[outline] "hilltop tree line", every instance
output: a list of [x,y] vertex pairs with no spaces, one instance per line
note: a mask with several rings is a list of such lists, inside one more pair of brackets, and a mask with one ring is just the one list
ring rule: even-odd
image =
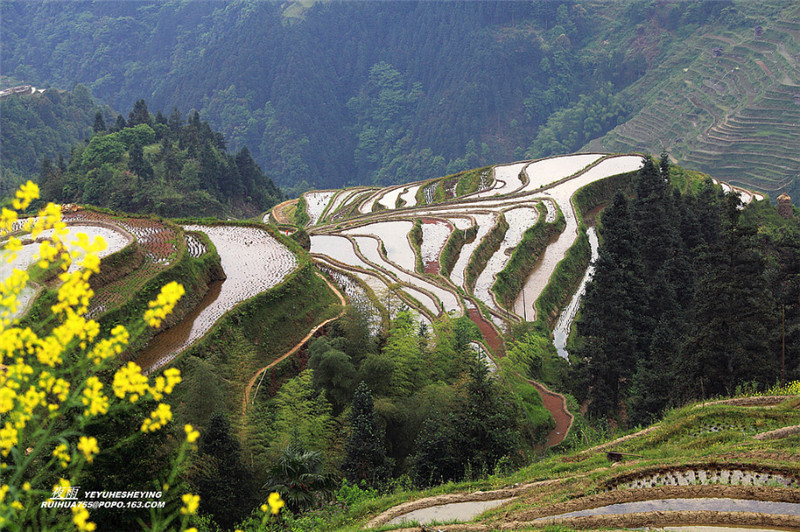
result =
[[422,2],[314,3],[310,8],[296,2],[102,2],[36,3],[14,1],[2,2],[3,71],[26,82],[70,88],[81,82],[116,109],[127,109],[145,94],[154,108],[198,109],[200,116],[223,134],[234,151],[246,145],[259,165],[282,186],[336,188],[346,184],[389,184],[439,176],[500,161],[574,151],[624,120],[634,109],[614,95],[660,63],[662,53],[699,25],[737,18],[731,2],[686,2],[676,1],[583,5],[568,1],[528,2]]
[[633,200],[618,194],[603,215],[600,233],[602,240],[596,273],[585,297],[579,322],[573,394],[587,403],[590,415],[616,417],[635,425],[649,423],[666,408],[701,398],[769,388],[783,378],[788,380],[800,378],[800,232],[796,218],[784,220],[766,200],[744,207],[736,194],[725,195],[708,179],[697,193],[682,194],[670,186],[669,164],[665,156],[658,167],[649,159],[640,172]]
[[61,156],[56,163],[47,157],[43,160],[39,180],[44,200],[66,203],[83,203],[129,212],[152,213],[172,217],[234,214],[251,216],[266,210],[283,198],[281,192],[256,164],[245,146],[234,155],[228,152],[223,134],[216,132],[194,111],[186,121],[177,109],[166,116],[159,111],[154,116],[150,113],[144,100],[138,100],[126,118],[117,114],[112,123],[107,123],[103,111],[96,111],[93,122],[93,133],[84,144],[74,147],[67,161]]

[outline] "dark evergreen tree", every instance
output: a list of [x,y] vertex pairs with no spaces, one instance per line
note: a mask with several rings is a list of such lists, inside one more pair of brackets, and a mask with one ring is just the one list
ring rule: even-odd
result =
[[137,143],[134,143],[129,150],[129,157],[130,157],[128,165],[131,171],[133,172],[141,178],[146,181],[152,180],[154,173],[152,166],[144,157],[144,153],[141,145]]
[[121,114],[119,115],[118,115],[115,122],[114,131],[120,131],[126,127],[128,127],[124,118]]
[[611,206],[607,209],[602,218],[603,224],[601,234],[605,242],[600,250],[593,281],[587,288],[583,306],[582,317],[578,324],[578,331],[586,340],[585,346],[576,354],[585,360],[589,382],[583,384],[589,387],[592,400],[589,406],[589,412],[594,415],[609,415],[618,409],[622,395],[622,383],[632,376],[639,354],[649,346],[649,338],[643,338],[639,332],[651,328],[641,312],[646,300],[643,272],[635,226],[632,219],[627,199],[618,191]]
[[198,447],[199,452],[195,460],[197,471],[192,481],[196,486],[201,499],[200,507],[202,511],[213,515],[216,522],[225,528],[232,528],[234,524],[244,518],[257,502],[252,495],[254,493],[253,476],[242,460],[240,444],[232,433],[229,421],[224,414],[217,412],[212,415],[208,425],[201,435]]
[[342,473],[346,479],[356,484],[364,482],[369,486],[381,485],[389,476],[391,472],[391,465],[386,456],[386,451],[383,441],[384,437],[376,422],[372,394],[366,383],[362,381],[356,389],[353,395],[352,409],[350,413],[350,434],[345,447],[345,454],[341,467]]
[[139,124],[146,124],[151,126],[153,125],[153,121],[148,110],[145,100],[141,99],[136,101],[133,108],[129,114],[127,126],[130,127],[134,127]]
[[106,125],[101,111],[97,111],[94,118],[93,130],[95,133],[106,132]]
[[770,331],[778,328],[777,322],[778,314],[764,274],[764,263],[759,251],[752,244],[753,232],[738,225],[738,213],[734,210],[728,211],[729,218],[719,243],[702,249],[696,260],[697,275],[696,306],[690,338],[682,353],[681,367],[683,378],[681,382],[685,396],[696,396],[698,389],[707,396],[734,393],[736,385],[752,382],[763,387],[775,382],[778,375],[778,367],[770,349]]

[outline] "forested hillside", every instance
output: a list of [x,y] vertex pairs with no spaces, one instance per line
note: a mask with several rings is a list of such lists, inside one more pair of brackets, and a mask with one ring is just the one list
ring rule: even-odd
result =
[[102,112],[97,111],[92,125],[94,134],[73,148],[67,161],[60,156],[57,165],[47,157],[43,162],[39,179],[43,199],[63,203],[83,203],[130,212],[158,214],[164,216],[251,216],[259,214],[282,199],[282,194],[270,179],[263,174],[244,146],[235,155],[228,153],[223,136],[201,120],[196,111],[186,121],[176,109],[167,118],[160,111],[154,116],[150,113],[144,100],[138,100],[126,118],[117,114],[112,125],[108,126]]
[[0,161],[0,197],[9,197],[16,186],[40,172],[42,161],[46,158],[55,161],[67,156],[74,145],[91,135],[95,116],[98,111],[107,117],[112,115],[111,109],[96,102],[85,87],[79,85],[71,92],[52,90],[25,96],[11,96],[0,99],[0,114],[2,126],[0,130],[0,142],[2,157]]
[[636,194],[631,201],[619,192],[602,217],[600,254],[595,275],[586,294],[574,344],[573,394],[587,403],[590,416],[615,417],[633,424],[650,422],[666,409],[695,399],[767,388],[776,382],[800,378],[800,269],[800,234],[796,217],[782,218],[768,202],[758,201],[743,209],[736,195],[725,195],[709,181],[695,193],[682,194],[669,189],[669,164],[663,158],[661,169],[647,162],[637,181]]
[[233,3],[199,2],[30,3],[13,1],[2,3],[3,73],[27,82],[70,89],[77,82],[86,84],[95,96],[121,110],[144,97],[152,107],[189,113],[193,108],[223,135],[233,151],[247,145],[255,161],[281,186],[329,188],[346,184],[397,183],[447,174],[484,164],[572,151],[624,121],[635,109],[617,93],[660,64],[664,56],[702,25],[740,23],[740,11],[729,2],[679,2],[626,4],[551,2],[385,3],[316,3],[307,9],[298,4],[242,1]]

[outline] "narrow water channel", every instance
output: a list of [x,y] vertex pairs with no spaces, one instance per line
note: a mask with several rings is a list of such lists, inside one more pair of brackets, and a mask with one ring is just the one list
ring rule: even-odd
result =
[[491,508],[499,506],[513,499],[514,497],[487,501],[474,501],[445,504],[417,510],[399,516],[389,521],[386,525],[394,525],[401,524],[405,522],[416,522],[422,525],[426,525],[435,522],[466,521],[470,520]]
[[559,356],[569,361],[566,347],[573,321],[578,311],[581,299],[586,291],[586,286],[593,276],[595,269],[594,263],[599,256],[598,251],[599,245],[597,235],[594,227],[590,227],[587,232],[591,249],[591,262],[576,292],[568,305],[561,314],[557,323],[553,331],[553,342]]

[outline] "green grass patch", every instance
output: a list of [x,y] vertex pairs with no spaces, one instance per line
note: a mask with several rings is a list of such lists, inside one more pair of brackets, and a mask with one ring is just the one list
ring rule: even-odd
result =
[[555,222],[549,223],[545,222],[546,209],[541,203],[536,207],[539,211],[539,220],[524,233],[522,241],[517,246],[505,268],[497,274],[496,279],[492,289],[496,296],[498,302],[507,309],[511,311],[515,300],[546,248],[564,229],[566,225],[564,217],[560,212]]
[[305,227],[310,221],[310,218],[307,212],[307,203],[304,197],[302,195],[298,201],[296,205],[295,209],[293,213],[293,218],[288,218],[294,221],[295,225],[301,228]]
[[408,235],[411,246],[415,254],[415,268],[418,273],[424,273],[424,266],[422,260],[421,246],[423,241],[422,222],[421,218],[416,218],[413,223],[413,226]]
[[467,229],[461,230],[455,228],[447,240],[440,254],[440,271],[443,276],[448,278],[457,260],[462,248],[465,244],[473,242],[476,238],[478,229],[477,225],[473,225]]
[[465,272],[465,285],[471,293],[478,277],[485,268],[492,255],[498,251],[507,231],[509,226],[503,213],[500,213],[496,223],[480,242],[471,257]]

